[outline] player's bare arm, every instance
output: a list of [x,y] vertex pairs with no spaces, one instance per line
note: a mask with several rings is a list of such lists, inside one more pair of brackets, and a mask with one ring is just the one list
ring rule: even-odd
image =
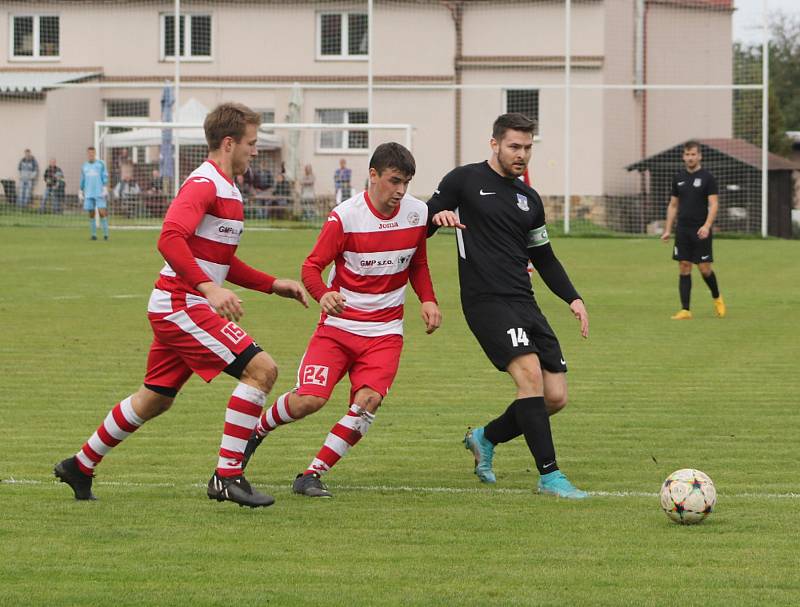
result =
[[677,214],[679,202],[677,197],[671,195],[667,210],[667,215],[664,230],[661,236],[661,240],[667,242],[670,238],[673,225]]
[[344,296],[337,291],[329,291],[322,296],[319,301],[321,309],[326,313],[333,316],[339,316],[344,310],[346,300]]
[[458,229],[466,229],[466,226],[459,221],[455,212],[450,210],[443,210],[433,215],[431,220],[433,224],[439,227],[454,227]]
[[585,307],[584,302],[580,299],[575,299],[569,306],[575,317],[580,323],[580,330],[583,338],[588,338],[589,332],[589,322],[588,313]]
[[272,286],[272,292],[277,295],[287,298],[296,300],[308,309],[308,301],[304,289],[300,283],[296,281],[288,279],[276,279]]
[[441,326],[442,318],[441,311],[440,311],[436,302],[430,301],[422,302],[421,311],[421,316],[426,326],[426,333],[431,334]]
[[212,307],[220,316],[229,320],[237,321],[243,316],[244,312],[241,303],[241,299],[232,291],[226,288],[220,286],[213,282],[209,282],[199,283],[196,287],[204,296]]
[[708,196],[708,213],[706,221],[697,231],[698,237],[701,239],[706,239],[710,234],[712,225],[715,220],[718,210],[718,195],[713,194]]

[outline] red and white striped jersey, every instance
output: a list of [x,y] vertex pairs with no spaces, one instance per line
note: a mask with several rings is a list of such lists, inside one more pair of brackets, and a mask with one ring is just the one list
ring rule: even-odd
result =
[[[383,217],[372,205],[367,192],[362,192],[337,206],[330,214],[313,249],[303,264],[302,273],[303,282],[311,295],[318,300],[328,291],[339,291],[345,298],[345,309],[341,315],[335,317],[322,313],[320,323],[338,328],[355,334],[370,337],[392,334],[403,334],[403,311],[406,283],[410,281],[421,302],[436,301],[427,262],[426,243],[427,205],[407,194],[390,217]],[[326,286],[320,274],[332,261],[333,265]]]
[[244,218],[242,196],[235,183],[230,180],[212,160],[205,160],[184,182],[177,196],[170,205],[164,220],[159,247],[166,261],[155,284],[148,306],[149,313],[170,313],[175,308],[207,302],[196,288],[199,283],[212,281],[220,286],[227,280],[249,288],[269,292],[274,278],[256,270],[237,259],[235,255],[243,229]]

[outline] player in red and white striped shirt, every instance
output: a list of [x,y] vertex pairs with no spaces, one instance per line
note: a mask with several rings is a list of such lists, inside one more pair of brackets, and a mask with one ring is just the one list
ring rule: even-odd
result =
[[244,173],[255,153],[260,115],[240,104],[221,104],[207,116],[204,126],[210,152],[207,160],[187,178],[165,216],[158,248],[166,260],[148,302],[148,316],[154,335],[142,388],[117,404],[77,454],[58,463],[53,472],[72,487],[77,500],[95,499],[91,489],[94,469],[108,452],[147,421],[169,409],[181,387],[194,372],[208,383],[222,371],[240,380],[228,403],[217,468],[208,485],[208,497],[220,501],[228,500],[251,507],[269,506],[275,499],[254,490],[242,475],[242,454],[278,373],[275,363],[236,322],[244,314],[237,294],[221,286],[225,280],[249,289],[295,299],[307,307],[304,291],[297,281],[278,279],[252,268],[235,256],[243,228],[243,203],[233,178]]
[[[330,431],[321,449],[305,471],[294,480],[293,492],[313,497],[331,497],[330,493],[320,479],[368,430],[396,375],[403,343],[403,315],[406,283],[410,282],[422,304],[421,314],[429,335],[441,325],[441,316],[436,300],[427,263],[426,244],[427,205],[405,193],[415,170],[415,162],[410,152],[398,143],[387,143],[377,147],[370,161],[369,189],[338,205],[330,214],[313,249],[303,264],[302,279],[309,292],[320,304],[322,311],[319,324],[309,343],[298,370],[298,383],[295,389],[282,395],[263,414],[245,452],[245,463],[267,435],[278,426],[297,420],[319,410],[328,400],[336,384],[348,373],[351,384],[349,411]],[[322,280],[322,271],[333,262],[327,283]]]

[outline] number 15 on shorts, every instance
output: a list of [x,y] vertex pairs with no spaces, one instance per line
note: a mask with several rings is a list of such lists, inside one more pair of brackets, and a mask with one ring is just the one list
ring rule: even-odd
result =
[[507,332],[511,339],[513,347],[517,347],[521,345],[528,346],[530,342],[526,333],[523,328],[510,328]]

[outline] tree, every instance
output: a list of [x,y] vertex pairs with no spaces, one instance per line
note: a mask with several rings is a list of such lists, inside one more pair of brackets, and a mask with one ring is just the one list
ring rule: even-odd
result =
[[[774,13],[770,23],[770,58],[769,115],[769,148],[771,152],[787,156],[791,150],[791,142],[785,134],[787,130],[800,130],[800,18],[793,18],[780,13]],[[757,146],[761,146],[761,119],[762,95],[760,91],[746,91],[736,90],[734,94],[734,136],[747,140]],[[734,43],[734,80],[736,84],[761,83],[762,46],[744,46]]]

